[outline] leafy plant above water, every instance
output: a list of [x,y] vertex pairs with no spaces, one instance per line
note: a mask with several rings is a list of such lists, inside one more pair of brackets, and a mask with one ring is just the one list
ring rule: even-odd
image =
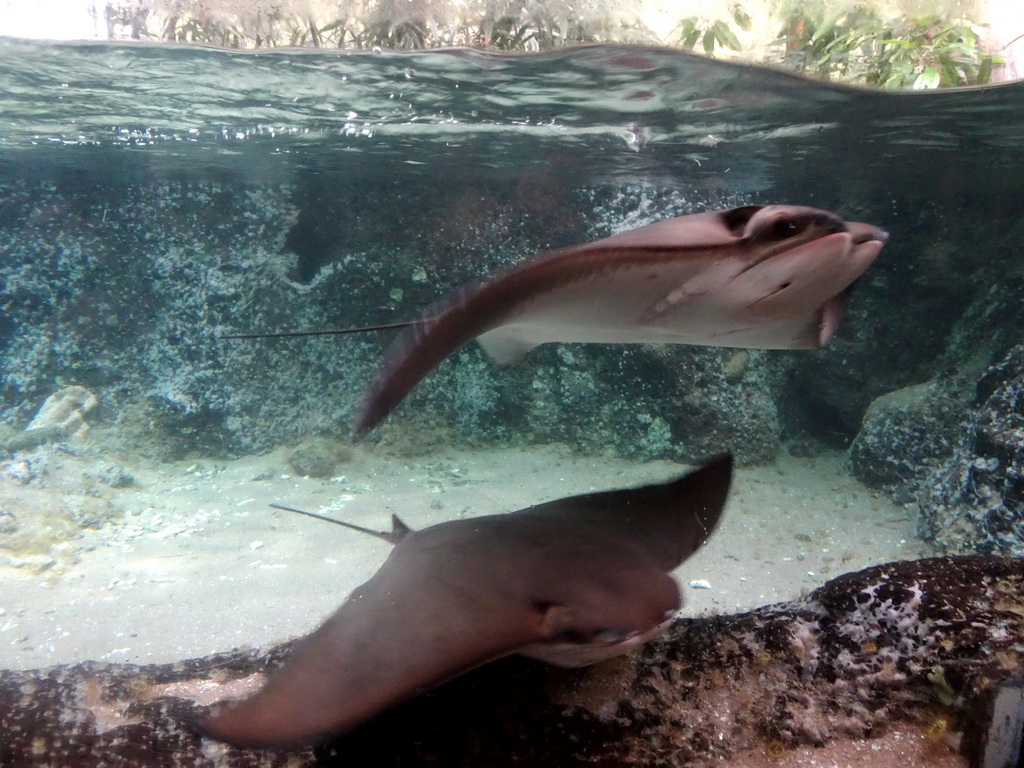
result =
[[878,51],[868,72],[867,82],[888,87],[911,86],[915,88],[933,88],[941,86],[976,85],[990,82],[993,66],[1003,61],[984,52],[973,29],[965,23],[948,25],[936,17],[930,17],[883,30],[883,37],[872,42]]
[[778,63],[820,78],[888,87],[928,88],[984,84],[990,82],[993,65],[1003,62],[984,50],[974,29],[966,22],[949,23],[934,15],[913,19],[882,19],[873,9],[859,6],[849,11],[837,13],[794,11],[786,17],[780,37],[774,44],[785,47]]
[[656,42],[656,36],[642,24],[638,0],[555,0],[520,2],[509,0],[345,0],[327,3],[309,0],[255,0],[236,7],[204,0],[111,0],[104,9],[109,37],[197,43],[236,48],[259,48],[293,46],[355,49],[381,49],[403,50],[460,46],[519,52],[536,52],[573,44],[593,42]]
[[[677,42],[683,49],[693,50],[699,42],[707,55],[714,55],[716,47],[737,51],[741,50],[741,44],[730,23],[722,19],[713,20],[698,16],[691,16],[681,20],[676,27],[678,34]],[[751,18],[742,5],[736,3],[731,8],[732,22],[740,29],[747,31],[751,28]]]
[[[294,46],[331,48],[404,50],[459,46],[509,52],[539,52],[573,44],[602,42],[655,44],[664,42],[644,24],[640,0],[463,0],[460,4],[443,0],[339,0],[328,5],[314,0],[254,0],[238,10],[199,0],[112,0],[105,8],[108,36],[207,44],[235,48]],[[867,4],[839,9],[815,0],[801,0],[800,4],[788,3],[775,12],[783,23],[768,61],[818,78],[891,88],[928,88],[988,84],[994,67],[1004,62],[984,49],[974,25],[965,20],[947,20],[938,16],[885,18]],[[750,32],[753,19],[743,5],[734,2],[726,19],[693,15],[682,18],[668,36],[668,43],[714,56],[726,51],[743,52],[740,32]]]

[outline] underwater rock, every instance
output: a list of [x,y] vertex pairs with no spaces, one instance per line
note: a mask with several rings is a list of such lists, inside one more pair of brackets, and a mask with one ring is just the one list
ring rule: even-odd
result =
[[315,478],[329,478],[335,475],[338,466],[351,460],[353,456],[353,450],[346,445],[323,438],[314,438],[301,445],[292,451],[287,460],[292,469],[300,475]]
[[2,449],[11,454],[34,449],[47,444],[84,438],[90,427],[85,421],[84,416],[95,408],[98,402],[94,394],[84,387],[78,386],[68,386],[47,398],[25,430],[5,437],[2,443]]
[[50,468],[50,457],[46,451],[41,449],[28,453],[22,453],[2,465],[2,476],[21,485],[29,485],[42,483],[49,474]]
[[23,569],[36,575],[48,572],[57,567],[61,562],[55,557],[50,555],[32,554],[18,554],[0,551],[0,565],[16,569]]
[[324,319],[323,303],[353,276],[339,272],[311,297],[286,277],[295,257],[283,245],[296,213],[289,186],[152,179],[132,186],[121,181],[84,190],[76,185],[35,180],[4,180],[0,187],[5,206],[0,239],[0,301],[18,311],[3,328],[4,355],[0,357],[0,420],[25,423],[56,381],[73,381],[103,394],[103,405],[114,415],[111,440],[120,450],[135,449],[149,457],[179,458],[199,451],[210,455],[262,450],[351,417],[336,391],[358,391],[374,351],[359,340],[340,345],[333,340],[287,345],[224,344],[219,333],[236,326],[275,328],[313,326]]
[[941,551],[952,552],[961,551],[994,552],[1024,557],[1024,405],[1024,343],[1011,350],[1002,361],[988,369],[978,383],[975,405],[968,418],[963,437],[952,458],[934,474],[920,496],[919,532]]
[[[534,193],[490,179],[478,187],[396,191],[391,183],[325,194],[324,180],[303,174],[291,184],[150,180],[143,184],[90,188],[13,179],[0,183],[6,213],[0,227],[0,301],[19,309],[0,357],[0,421],[23,424],[56,380],[76,382],[100,393],[111,417],[106,441],[116,448],[170,461],[197,454],[221,456],[264,451],[351,423],[355,394],[364,388],[390,335],[384,332],[336,338],[225,340],[225,332],[350,326],[411,319],[453,287],[542,251],[611,234],[614,229],[747,200],[699,200],[678,192],[616,186],[575,189],[558,180]],[[558,349],[535,351],[513,370],[499,372],[471,345],[430,377],[402,415],[408,439],[482,446],[560,442],[578,452],[688,461],[730,449],[741,464],[769,463],[778,452],[777,384],[768,377],[771,353],[740,356],[718,350],[595,349],[560,344]]]
[[93,393],[81,386],[68,386],[48,397],[26,428],[26,432],[47,429],[61,429],[67,437],[79,439],[83,438],[90,427],[84,420],[85,415],[95,408],[98,401]]
[[19,527],[16,515],[12,512],[6,509],[0,509],[0,535],[13,533],[17,531]]
[[[311,751],[287,754],[271,751],[240,753],[209,742],[202,744],[191,725],[198,701],[210,701],[210,695],[225,690],[215,677],[196,682],[197,670],[208,676],[210,662],[224,664],[225,679],[241,669],[251,670],[279,656],[280,649],[258,659],[254,652],[151,667],[137,667],[93,662],[51,668],[40,674],[32,672],[0,672],[0,719],[5,737],[0,743],[0,764],[8,768],[33,768],[41,764],[40,755],[51,768],[85,768],[114,765],[165,768],[192,766],[243,768],[297,768],[313,764]],[[15,705],[15,700],[30,690],[31,706]]]
[[964,397],[940,383],[930,382],[899,389],[876,398],[868,408],[861,427],[850,448],[849,459],[852,474],[868,487],[886,489],[898,504],[916,500],[919,484],[934,471],[939,460],[948,458],[960,433],[959,423]]
[[736,384],[742,381],[750,361],[751,354],[749,350],[737,350],[729,357],[724,366],[723,371],[726,381],[732,384]]
[[10,436],[3,440],[2,447],[5,452],[12,454],[35,449],[41,446],[65,441],[69,439],[70,435],[63,425],[54,424],[49,426],[23,431]]
[[109,501],[85,494],[68,494],[61,497],[58,504],[61,513],[66,516],[77,528],[97,529],[109,522],[117,515],[118,511],[114,504]]
[[[881,565],[838,577],[801,599],[735,615],[677,620],[666,636],[632,655],[580,670],[554,670],[529,659],[513,657],[484,666],[385,714],[357,730],[317,749],[294,752],[238,750],[201,739],[194,726],[212,702],[229,695],[243,695],[285,660],[292,644],[158,665],[88,663],[0,673],[0,764],[16,768],[38,765],[37,755],[46,754],[51,768],[109,765],[186,766],[459,766],[561,768],[727,764],[731,766],[761,765],[807,743],[826,749],[844,739],[873,740],[904,724],[933,735],[925,754],[905,753],[903,766],[980,765],[995,695],[1003,681],[1018,676],[1024,653],[1024,561],[992,556],[934,558]],[[965,764],[952,748],[962,728]]]
[[99,468],[92,475],[98,480],[109,487],[121,489],[134,486],[136,482],[135,476],[125,468],[121,466],[103,462]]
[[382,447],[409,453],[428,452],[453,441],[474,446],[560,444],[579,454],[611,455],[641,461],[661,459],[695,463],[720,451],[730,451],[743,467],[772,462],[780,448],[780,423],[767,361],[772,353],[750,350],[742,377],[737,381],[730,365],[736,350],[675,345],[609,345],[561,344],[533,350],[523,361],[504,370],[494,365],[472,346],[455,354],[458,366],[443,365],[424,382],[426,392],[412,392],[410,406],[401,408],[378,430]]
[[[992,259],[989,254],[1011,248],[1004,227],[979,226],[978,218],[927,214],[920,203],[912,203],[898,215],[875,213],[893,236],[885,257],[874,265],[852,296],[838,335],[829,346],[809,357],[791,353],[779,354],[780,374],[787,384],[780,392],[779,406],[789,435],[808,435],[833,448],[846,449],[859,432],[869,406],[884,394],[933,379],[945,380],[944,355],[959,341],[954,338],[960,326],[981,338],[996,336],[991,325],[963,320],[979,286],[1008,282],[1003,259]],[[973,338],[963,347],[973,353],[978,347]],[[998,275],[987,272],[990,264],[1000,271]],[[854,198],[848,201],[856,208],[863,203]],[[964,242],[977,243],[979,247],[964,247]],[[1012,328],[1007,319],[1002,327]]]

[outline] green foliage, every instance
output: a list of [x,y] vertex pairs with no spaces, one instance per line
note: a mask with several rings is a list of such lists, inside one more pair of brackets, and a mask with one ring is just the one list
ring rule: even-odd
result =
[[859,5],[851,10],[830,13],[794,11],[785,18],[781,35],[774,43],[786,46],[780,59],[783,65],[816,77],[893,88],[910,87],[915,89],[985,84],[989,82],[993,66],[1002,61],[985,52],[972,26],[965,22],[950,23],[934,16],[911,19],[883,19],[873,10]]
[[984,52],[973,29],[965,23],[948,24],[940,19],[933,17],[903,23],[883,30],[884,38],[873,41],[876,53],[868,73],[867,82],[887,87],[933,88],[943,86],[981,85],[989,82],[993,66],[1002,61]]
[[806,74],[825,79],[837,78],[847,80],[856,79],[858,56],[870,33],[865,31],[874,28],[882,22],[872,9],[859,7],[849,11],[806,11],[802,9],[791,10],[784,19],[779,38],[772,44],[785,46],[779,63]]
[[[742,47],[730,24],[726,21],[720,19],[712,20],[697,16],[690,16],[681,20],[675,28],[678,32],[677,43],[686,50],[693,50],[699,42],[705,54],[713,57],[716,47],[739,51]],[[734,4],[731,9],[732,19],[736,26],[744,31],[749,30],[752,20],[740,4]]]
[[[658,38],[641,22],[640,0],[414,0],[250,0],[238,7],[201,0],[111,0],[104,8],[109,36],[194,43],[234,48],[290,46],[404,50],[456,46],[511,52],[539,52],[579,43],[608,42],[656,43]],[[773,62],[817,78],[893,88],[925,88],[986,84],[994,66],[1003,62],[984,50],[970,22],[943,20],[936,16],[887,19],[866,5],[837,7],[823,0],[784,0],[788,3],[776,12],[783,21]],[[687,50],[699,49],[711,57],[725,50],[742,51],[739,32],[751,29],[751,17],[740,3],[732,4],[729,19],[713,19],[695,15],[681,19],[672,31],[671,42]]]
[[[595,42],[657,42],[656,37],[642,25],[637,0],[554,0],[523,2],[512,0],[464,0],[458,4],[445,0],[340,0],[313,12],[318,3],[294,0],[252,0],[239,9],[226,10],[203,0],[115,0],[106,6],[109,36],[205,44],[235,48],[293,46],[404,50],[456,46],[469,46],[503,51],[526,52],[542,51],[572,44]],[[321,25],[317,19],[325,16],[334,17]],[[161,32],[149,30],[149,26],[162,28]]]
[[481,23],[479,41],[488,48],[498,51],[519,51],[528,50],[534,43],[539,47],[539,42],[536,29],[528,24],[524,24],[518,19],[511,16],[505,16],[496,20],[485,20]]

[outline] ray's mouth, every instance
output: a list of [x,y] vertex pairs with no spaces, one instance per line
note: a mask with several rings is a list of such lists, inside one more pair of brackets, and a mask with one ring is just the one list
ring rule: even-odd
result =
[[879,228],[869,225],[863,224],[859,224],[855,229],[851,229],[852,239],[852,245],[855,247],[870,242],[878,242],[883,245],[889,241],[890,237],[889,233]]

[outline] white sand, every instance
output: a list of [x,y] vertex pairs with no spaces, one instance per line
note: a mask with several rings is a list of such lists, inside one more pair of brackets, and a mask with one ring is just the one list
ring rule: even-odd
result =
[[[603,457],[574,457],[556,447],[525,451],[451,452],[432,457],[403,460],[361,451],[343,468],[344,478],[317,480],[291,476],[284,451],[232,461],[201,460],[156,466],[127,466],[139,481],[135,487],[116,490],[87,479],[97,457],[52,454],[45,488],[0,478],[0,508],[14,512],[23,529],[44,524],[67,497],[111,503],[120,516],[114,522],[58,547],[58,565],[40,573],[27,566],[0,565],[0,668],[30,668],[88,659],[144,663],[163,662],[288,638],[309,631],[382,564],[390,546],[375,538],[267,507],[271,501],[316,511],[331,505],[330,514],[370,528],[387,529],[392,510],[415,529],[452,518],[505,512],[568,495],[666,480],[684,470],[670,461],[639,464]],[[873,494],[846,475],[839,454],[804,461],[783,456],[778,466],[739,470],[722,525],[706,546],[677,571],[686,598],[685,615],[739,611],[796,597],[838,574],[881,562],[920,556],[912,512]],[[706,580],[711,589],[691,589],[691,580]]]

